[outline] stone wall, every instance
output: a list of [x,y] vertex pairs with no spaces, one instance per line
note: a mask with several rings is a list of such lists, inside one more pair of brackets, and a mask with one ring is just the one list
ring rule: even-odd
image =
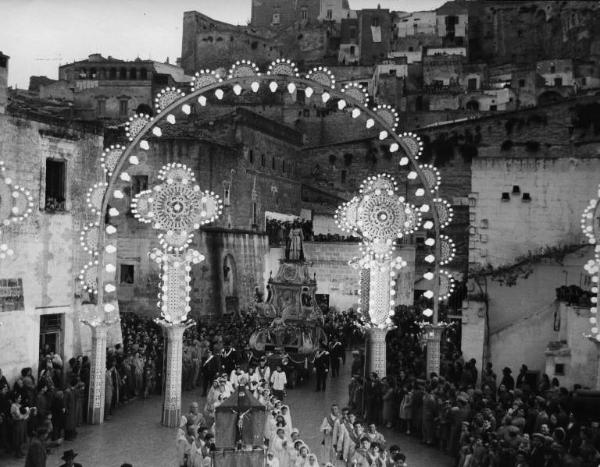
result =
[[[4,230],[3,238],[15,252],[14,256],[1,262],[0,279],[21,279],[24,304],[22,309],[0,312],[0,367],[11,381],[22,367],[32,366],[36,375],[39,355],[40,316],[48,314],[61,314],[62,339],[57,350],[65,360],[81,352],[80,327],[77,307],[79,290],[75,282],[81,267],[91,258],[80,248],[79,233],[83,225],[93,220],[85,205],[85,196],[87,189],[102,178],[99,161],[102,145],[102,137],[75,131],[71,129],[0,115],[0,157],[6,164],[6,175],[31,192],[34,204],[33,212],[25,222],[13,224]],[[46,158],[66,162],[65,185],[65,211],[45,211]]]
[[[277,27],[285,27],[297,23],[316,21],[320,13],[320,0],[301,0],[293,2],[282,2],[278,0],[252,0],[251,17],[251,26],[258,28],[264,28],[272,26]],[[279,14],[279,24],[273,24],[273,14]],[[303,9],[306,13],[303,17]]]
[[586,289],[588,277],[582,267],[592,255],[592,247],[586,247],[564,257],[561,265],[552,259],[531,265],[532,272],[526,277],[519,277],[515,286],[509,287],[487,278],[487,293],[489,297],[490,359],[496,368],[510,367],[514,370],[524,363],[532,370],[543,372],[546,364],[545,351],[549,342],[559,340],[555,330],[556,314],[559,310],[555,289],[561,286],[574,284]]
[[[558,311],[560,318],[559,329],[556,333],[546,352],[546,364],[545,371],[550,379],[557,377],[561,385],[570,388],[575,384],[580,384],[584,387],[596,389],[596,377],[598,369],[598,354],[597,345],[584,336],[591,333],[589,319],[593,316],[588,308],[570,306],[561,301]],[[557,364],[564,364],[564,372],[557,372]],[[560,349],[552,350],[558,344],[562,344]]]
[[600,169],[600,161],[596,158],[566,158],[532,157],[528,158],[483,158],[474,160],[472,168],[472,225],[470,247],[472,253],[471,262],[498,266],[513,262],[515,258],[544,247],[577,244],[583,240],[580,224],[581,213],[596,194]]

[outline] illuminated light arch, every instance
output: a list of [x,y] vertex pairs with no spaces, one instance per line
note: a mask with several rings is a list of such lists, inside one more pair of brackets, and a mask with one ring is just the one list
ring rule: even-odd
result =
[[[132,153],[138,147],[147,151],[150,147],[145,135],[160,136],[162,132],[159,125],[163,122],[168,122],[167,117],[178,112],[188,115],[190,106],[197,103],[202,106],[210,105],[206,97],[211,92],[219,101],[224,97],[224,90],[231,90],[234,97],[240,95],[233,91],[234,86],[241,86],[242,90],[255,92],[257,85],[268,87],[274,81],[285,84],[278,89],[283,93],[290,83],[298,89],[311,89],[316,94],[323,94],[346,103],[345,107],[353,119],[364,117],[366,128],[373,128],[379,130],[379,139],[390,141],[389,152],[394,153],[402,149],[399,160],[400,166],[410,165],[422,185],[427,187],[429,178],[418,162],[422,144],[409,133],[397,133],[390,123],[389,116],[384,115],[375,108],[370,108],[366,99],[353,96],[348,90],[360,89],[359,85],[345,86],[341,91],[314,80],[293,75],[263,74],[257,72],[247,76],[232,76],[225,79],[208,80],[188,94],[183,95],[166,106],[155,117],[141,116],[136,120],[137,130],[128,134],[129,143],[125,147],[115,164],[97,213],[107,213],[110,199],[121,191],[117,189],[117,184],[130,178],[125,169],[127,164],[131,164]],[[98,243],[98,303],[100,307],[111,302],[116,302],[116,290],[109,293],[106,289],[106,277],[114,283],[114,270],[117,265],[106,261],[108,255],[116,263],[116,256],[112,250],[107,256],[107,236],[111,237],[108,242],[111,246],[116,244],[116,228],[111,224],[106,224],[104,215],[100,215],[100,225]],[[422,212],[430,212],[434,239],[439,240],[441,227],[437,209],[429,209],[441,201],[428,189],[417,192],[417,196],[422,197],[425,203],[420,208]],[[434,241],[434,275],[440,277],[440,241]],[[434,281],[433,306],[437,312],[439,301],[439,281]],[[110,217],[117,217],[121,214],[112,206],[108,212]],[[433,323],[437,324],[438,312],[433,314]],[[427,229],[428,221],[423,225]]]

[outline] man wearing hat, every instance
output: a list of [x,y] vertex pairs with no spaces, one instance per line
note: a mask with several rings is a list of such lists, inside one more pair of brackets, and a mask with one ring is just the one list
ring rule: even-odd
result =
[[82,467],[82,465],[73,461],[78,454],[71,449],[70,450],[64,451],[63,456],[60,458],[66,462],[59,467]]

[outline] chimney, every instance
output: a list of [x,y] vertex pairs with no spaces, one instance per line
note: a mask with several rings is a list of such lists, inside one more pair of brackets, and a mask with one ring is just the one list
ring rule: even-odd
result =
[[8,102],[8,62],[10,57],[0,52],[0,114],[5,114]]

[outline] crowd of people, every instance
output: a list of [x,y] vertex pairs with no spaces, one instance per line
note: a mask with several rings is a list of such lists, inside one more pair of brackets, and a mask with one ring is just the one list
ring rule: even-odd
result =
[[552,381],[544,374],[538,382],[535,375],[523,364],[516,378],[510,368],[503,368],[501,375],[497,375],[492,363],[487,363],[481,375],[474,359],[465,361],[460,351],[447,341],[444,346],[440,374],[426,375],[426,356],[424,347],[419,340],[418,325],[413,321],[399,327],[388,336],[388,355],[394,355],[388,362],[388,377],[380,378],[374,372],[365,378],[355,370],[349,388],[348,407],[370,424],[382,425],[418,439],[425,445],[436,447],[451,456],[455,467],[597,467],[600,463],[600,425],[592,412],[578,409],[575,392],[582,387],[577,385],[569,389],[562,387],[555,377]]

